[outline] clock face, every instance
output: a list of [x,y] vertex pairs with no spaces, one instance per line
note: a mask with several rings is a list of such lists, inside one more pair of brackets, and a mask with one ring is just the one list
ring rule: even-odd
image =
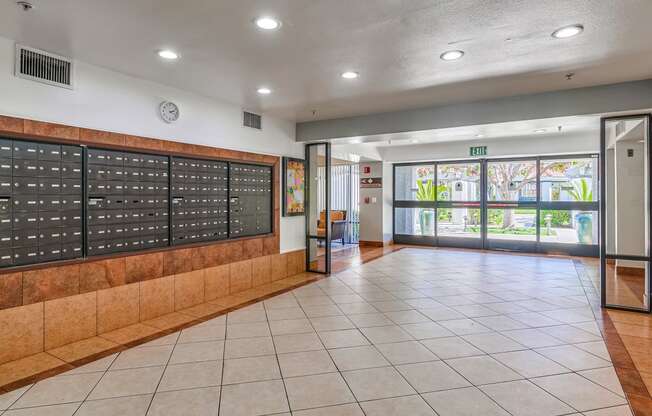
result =
[[165,101],[160,104],[159,109],[160,115],[164,122],[171,123],[177,121],[180,115],[178,106],[170,101]]

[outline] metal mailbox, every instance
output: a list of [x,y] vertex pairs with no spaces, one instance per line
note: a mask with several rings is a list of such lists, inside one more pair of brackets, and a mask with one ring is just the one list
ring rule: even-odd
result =
[[[170,187],[172,196],[171,227],[173,245],[185,244],[202,241],[210,241],[228,238],[228,233],[218,233],[208,232],[208,228],[212,222],[221,222],[228,223],[228,212],[212,209],[214,201],[219,200],[218,195],[228,188],[228,162],[172,157],[171,162],[171,170]],[[217,175],[216,172],[223,172],[223,175]],[[226,192],[222,198],[226,200]]]

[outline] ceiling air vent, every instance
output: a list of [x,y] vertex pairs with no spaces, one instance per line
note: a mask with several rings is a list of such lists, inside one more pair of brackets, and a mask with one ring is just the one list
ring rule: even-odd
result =
[[20,45],[16,45],[16,51],[15,74],[18,77],[56,86],[72,89],[73,87],[72,73],[73,69],[73,64],[71,59],[36,49]]
[[253,113],[245,111],[243,113],[243,124],[244,126],[253,128],[261,130],[262,128],[262,118],[260,115]]

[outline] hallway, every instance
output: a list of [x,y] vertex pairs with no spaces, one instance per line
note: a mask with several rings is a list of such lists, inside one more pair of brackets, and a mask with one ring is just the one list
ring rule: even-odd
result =
[[315,415],[539,415],[544,416],[574,414],[619,416],[631,414],[572,260],[484,253],[406,248],[295,290],[38,383],[0,397],[1,415],[218,415],[269,415],[274,414]]

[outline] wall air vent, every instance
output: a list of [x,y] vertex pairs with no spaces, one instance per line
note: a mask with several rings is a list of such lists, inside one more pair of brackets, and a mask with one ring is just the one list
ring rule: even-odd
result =
[[71,59],[36,49],[16,44],[15,76],[55,86],[71,89],[73,88],[73,63]]
[[262,130],[262,119],[261,115],[245,111],[243,113],[243,124],[244,126]]

